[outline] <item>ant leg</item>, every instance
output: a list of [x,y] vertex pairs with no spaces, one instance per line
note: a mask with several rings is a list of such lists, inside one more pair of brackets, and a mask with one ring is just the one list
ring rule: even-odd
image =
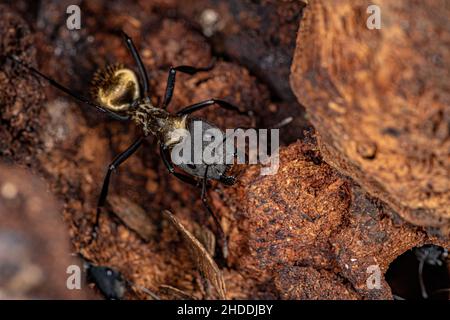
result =
[[123,152],[116,157],[111,163],[108,168],[102,187],[97,206],[95,221],[93,228],[93,236],[91,239],[91,241],[96,237],[99,224],[99,220],[101,209],[104,205],[108,194],[110,181],[111,173],[117,168],[127,159],[133,154],[135,153],[142,143],[144,139],[144,136],[141,136],[130,146]]
[[182,173],[176,172],[174,167],[168,157],[167,152],[166,154],[167,149],[161,144],[160,145],[160,154],[164,164],[168,170],[170,174],[174,175],[177,178],[182,181],[186,183],[197,187],[199,186],[199,182],[190,176]]
[[201,68],[198,68],[184,65],[170,68],[166,87],[164,99],[163,103],[161,107],[162,109],[166,109],[170,102],[172,98],[175,85],[176,73],[177,71],[191,75],[193,75],[199,72],[211,70],[214,66],[214,60],[209,66]]
[[228,255],[228,248],[226,236],[221,225],[219,218],[211,208],[208,201],[206,192],[207,190],[207,174],[209,166],[207,165],[205,170],[204,177],[202,181],[202,184],[201,199],[204,206],[208,212],[213,218],[218,229],[219,234],[222,241],[222,253],[224,258],[226,259]]
[[236,106],[226,101],[219,99],[210,99],[191,105],[187,106],[181,110],[177,112],[177,115],[186,115],[213,105],[216,104],[221,107],[227,110],[230,110],[238,113],[239,114],[249,116],[252,114],[251,111],[242,111]]
[[[201,199],[204,206],[210,215],[212,215],[217,226],[223,244],[222,251],[224,258],[226,258],[228,254],[227,240],[221,225],[218,218],[214,212],[210,207],[206,197],[207,181],[207,176],[208,166],[206,166],[204,177],[202,180],[202,188]],[[197,181],[188,175],[176,172],[173,166],[167,157],[166,150],[163,145],[160,145],[160,153],[163,161],[169,172],[182,181],[191,185],[198,187],[199,185]]]
[[130,116],[125,116],[118,114],[99,105],[92,102],[88,99],[72,91],[66,87],[60,84],[51,78],[45,75],[33,67],[27,65],[20,60],[14,56],[7,56],[7,58],[12,60],[16,63],[23,67],[33,74],[47,81],[51,85],[65,93],[75,99],[81,102],[89,105],[96,108],[96,109],[109,115],[113,118],[117,120],[125,121],[130,119]]
[[149,96],[149,92],[148,77],[147,73],[141,58],[134,44],[132,39],[122,30],[121,29],[121,33],[131,54],[132,54],[134,60],[138,68],[144,94],[144,95]]

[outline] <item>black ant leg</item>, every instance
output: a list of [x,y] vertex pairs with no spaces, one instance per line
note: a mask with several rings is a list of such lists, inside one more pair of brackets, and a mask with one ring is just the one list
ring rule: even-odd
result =
[[181,110],[177,112],[177,115],[184,115],[189,114],[202,109],[213,105],[216,104],[221,107],[227,110],[230,110],[242,115],[247,115],[247,116],[251,115],[251,112],[246,111],[242,111],[236,106],[226,101],[218,99],[209,99],[186,107]]
[[113,118],[117,120],[125,121],[130,119],[130,117],[121,115],[107,109],[90,101],[90,100],[82,96],[71,91],[71,90],[60,84],[51,78],[45,75],[33,67],[27,65],[20,60],[14,56],[7,56],[7,57],[26,69],[35,75],[44,79],[51,85],[62,91],[70,96],[75,99],[81,102],[89,105],[97,109],[102,112],[109,114]]
[[102,187],[97,206],[95,221],[93,228],[93,236],[91,239],[91,241],[96,237],[99,224],[99,220],[101,209],[105,204],[108,193],[110,181],[111,173],[133,154],[135,153],[142,143],[145,137],[141,136],[130,146],[123,152],[117,156],[111,163],[108,168]]
[[144,96],[149,96],[149,85],[148,76],[145,67],[139,54],[134,44],[132,39],[122,30],[121,29],[121,33],[125,40],[127,46],[134,59],[139,71],[140,76],[143,89]]
[[[228,250],[226,237],[218,218],[214,212],[210,207],[206,197],[206,189],[208,185],[207,180],[207,176],[208,166],[206,166],[204,178],[202,180],[202,188],[201,199],[204,206],[210,215],[212,215],[220,233],[220,237],[223,243],[222,252],[225,259],[228,254]],[[180,180],[188,184],[198,187],[199,183],[196,180],[189,176],[181,173],[176,172],[173,166],[167,157],[166,150],[163,145],[160,145],[160,152],[163,162],[170,173],[176,177]]]
[[176,73],[177,71],[191,75],[193,75],[199,72],[211,70],[214,66],[214,60],[209,66],[201,68],[198,68],[184,65],[170,68],[166,87],[164,99],[163,103],[161,107],[162,109],[166,109],[170,102],[172,98],[175,85]]
[[207,191],[207,175],[209,166],[207,165],[205,170],[204,177],[202,181],[202,184],[201,199],[204,206],[208,212],[213,218],[218,229],[219,234],[222,241],[222,253],[224,258],[226,259],[228,255],[228,248],[226,236],[221,225],[219,218],[211,208],[208,201],[207,196],[206,189]]
[[167,154],[167,150],[161,143],[160,146],[160,154],[164,164],[168,170],[170,174],[174,175],[177,178],[182,181],[186,183],[197,187],[199,186],[199,182],[191,177],[191,176],[181,173],[175,171],[175,169],[169,159]]

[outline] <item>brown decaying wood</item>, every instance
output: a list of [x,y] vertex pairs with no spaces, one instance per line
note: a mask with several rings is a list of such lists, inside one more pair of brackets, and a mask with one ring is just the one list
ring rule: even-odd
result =
[[[320,149],[327,162],[352,177],[372,194],[387,202],[405,219],[418,225],[439,229],[444,236],[450,233],[450,80],[449,70],[450,58],[450,3],[444,0],[420,1],[392,1],[388,0],[370,1],[327,1],[315,0],[310,2],[299,30],[291,77],[291,85],[300,102],[305,106],[311,121],[318,133]],[[379,5],[381,12],[381,30],[366,29],[367,7],[374,3]]]
[[[98,193],[109,161],[135,138],[137,133],[133,126],[111,121],[51,89],[45,90],[34,77],[0,60],[1,107],[0,150],[2,158],[28,165],[45,180],[51,193],[63,204],[62,214],[73,244],[73,251],[80,251],[95,263],[114,267],[138,287],[148,288],[163,298],[173,298],[174,290],[165,295],[161,287],[168,286],[181,290],[186,297],[203,298],[199,272],[179,234],[159,212],[169,208],[187,229],[196,235],[197,225],[213,226],[202,208],[198,189],[188,187],[167,174],[151,139],[114,174],[110,195],[124,197],[142,208],[158,232],[147,242],[106,214],[102,215],[100,237],[88,247]],[[237,186],[211,192],[212,204],[221,216],[221,222],[230,240],[230,257],[227,267],[221,266],[228,298],[319,298],[328,299],[351,298],[377,299],[390,297],[389,287],[384,281],[382,291],[365,291],[366,266],[378,263],[384,272],[392,260],[409,248],[427,242],[448,245],[401,221],[393,211],[343,177],[324,162],[314,141],[301,141],[283,149],[279,175],[260,177],[258,168],[247,167]],[[60,1],[45,1],[46,10],[39,10],[40,27],[33,36],[22,19],[3,6],[0,11],[1,51],[14,54],[79,91],[87,93],[89,76],[106,61],[133,64],[120,38],[110,31],[122,27],[134,38],[149,71],[154,103],[162,101],[169,64],[188,64],[200,66],[209,61],[218,48],[178,18],[168,18],[159,11],[165,2],[169,9],[174,3],[164,0],[152,2],[83,2],[84,27],[78,34],[80,41],[74,41],[75,33],[68,32],[56,14],[66,9]],[[245,57],[242,63],[219,61],[213,71],[192,76],[179,75],[171,110],[210,97],[221,97],[257,112],[260,122],[268,125],[278,122],[281,116],[302,114],[296,102],[276,101],[261,80],[267,77],[256,76],[259,55],[239,51],[236,56]],[[291,47],[289,25],[299,23],[293,14],[279,7],[269,20],[259,19],[255,9],[253,19],[236,20],[242,22],[258,20],[262,23],[249,26],[235,24],[238,39],[246,39],[262,26],[278,19],[283,21],[284,28],[267,28],[271,45]],[[224,127],[248,126],[248,120],[216,108],[198,114]],[[301,136],[304,120],[299,116],[300,121],[282,131],[281,140],[289,133],[289,142]],[[141,291],[127,292],[127,298],[149,298]],[[285,70],[274,75],[274,82],[284,79]]]

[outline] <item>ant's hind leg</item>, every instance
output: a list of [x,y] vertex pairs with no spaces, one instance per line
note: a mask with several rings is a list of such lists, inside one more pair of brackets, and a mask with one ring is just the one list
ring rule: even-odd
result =
[[241,115],[249,116],[253,115],[251,111],[242,111],[236,106],[224,100],[218,99],[213,99],[215,98],[203,101],[187,106],[181,110],[177,112],[177,115],[183,115],[190,114],[194,112],[216,104],[222,108],[228,110],[233,111]]
[[170,102],[172,98],[175,85],[176,75],[177,71],[191,75],[193,75],[199,72],[211,70],[214,66],[215,61],[213,61],[209,66],[201,68],[197,68],[195,67],[184,65],[170,68],[166,86],[165,94],[163,103],[161,107],[162,109],[166,109]]
[[144,136],[139,137],[133,144],[115,158],[108,167],[106,175],[104,179],[102,187],[97,206],[95,220],[92,232],[92,236],[89,242],[90,243],[97,237],[97,233],[99,229],[99,220],[102,207],[105,205],[106,199],[108,194],[110,181],[111,173],[123,163],[127,159],[133,154],[135,153],[144,140]]
[[9,59],[15,63],[23,67],[36,76],[41,78],[48,82],[49,84],[70,96],[76,100],[91,106],[102,112],[106,113],[116,120],[125,121],[130,119],[130,117],[121,115],[91,101],[85,97],[79,94],[74,92],[70,89],[61,84],[48,76],[42,73],[35,68],[24,63],[19,59],[15,56],[5,56]]
[[139,54],[138,51],[135,46],[132,39],[122,30],[121,29],[121,33],[132,56],[138,68],[144,95],[149,95],[149,85],[148,76],[145,67]]
[[[208,186],[207,177],[208,170],[209,166],[206,166],[204,177],[201,181],[202,185],[201,199],[204,206],[208,212],[213,218],[217,226],[220,237],[222,241],[222,253],[224,258],[227,258],[228,254],[228,248],[227,241],[226,237],[219,220],[217,216],[211,208],[208,202],[206,191]],[[160,153],[164,164],[170,173],[180,180],[188,184],[198,187],[199,183],[195,179],[190,176],[180,173],[176,172],[173,166],[167,157],[166,150],[163,145],[160,145]]]

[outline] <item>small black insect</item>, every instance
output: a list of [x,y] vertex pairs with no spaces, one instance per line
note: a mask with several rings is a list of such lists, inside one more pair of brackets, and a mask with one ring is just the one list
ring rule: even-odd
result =
[[104,297],[109,300],[122,300],[126,291],[133,288],[147,294],[152,299],[157,300],[161,299],[156,294],[146,288],[139,286],[128,280],[122,275],[122,273],[110,267],[104,266],[97,266],[86,260],[84,263],[86,274],[86,279],[88,283],[94,283],[97,288]]
[[[223,256],[227,257],[227,243],[226,238],[218,218],[208,203],[207,196],[208,180],[216,180],[226,185],[231,185],[235,183],[235,177],[227,174],[230,165],[222,164],[178,165],[184,172],[175,171],[175,167],[170,158],[170,151],[182,138],[177,133],[179,129],[185,129],[192,133],[192,124],[194,119],[189,116],[193,112],[215,105],[242,114],[249,115],[249,112],[242,111],[236,106],[226,101],[218,99],[210,99],[187,106],[174,114],[167,111],[174,90],[176,73],[181,72],[191,75],[212,69],[212,66],[201,68],[184,65],[170,68],[163,103],[159,108],[151,104],[147,73],[138,52],[129,36],[122,31],[121,33],[132,56],[137,65],[140,81],[132,70],[121,65],[111,66],[96,73],[92,81],[93,87],[92,92],[97,102],[92,101],[74,92],[32,67],[25,64],[13,55],[8,57],[34,74],[46,80],[53,86],[79,101],[106,113],[115,119],[123,121],[132,120],[142,128],[142,134],[134,143],[112,161],[108,168],[99,197],[94,225],[91,239],[95,238],[98,232],[99,216],[107,198],[111,173],[116,169],[140,147],[144,139],[149,135],[153,135],[157,138],[160,150],[160,155],[164,164],[172,175],[184,182],[201,188],[201,199],[204,206],[214,219],[222,242]],[[211,128],[219,130],[216,126],[201,119],[194,120],[202,122],[202,133]]]
[[87,281],[94,283],[98,289],[106,299],[113,300],[118,300],[122,299],[127,289],[127,285],[125,280],[121,273],[109,267],[101,266],[96,266],[91,264],[87,264],[86,268],[87,276]]

